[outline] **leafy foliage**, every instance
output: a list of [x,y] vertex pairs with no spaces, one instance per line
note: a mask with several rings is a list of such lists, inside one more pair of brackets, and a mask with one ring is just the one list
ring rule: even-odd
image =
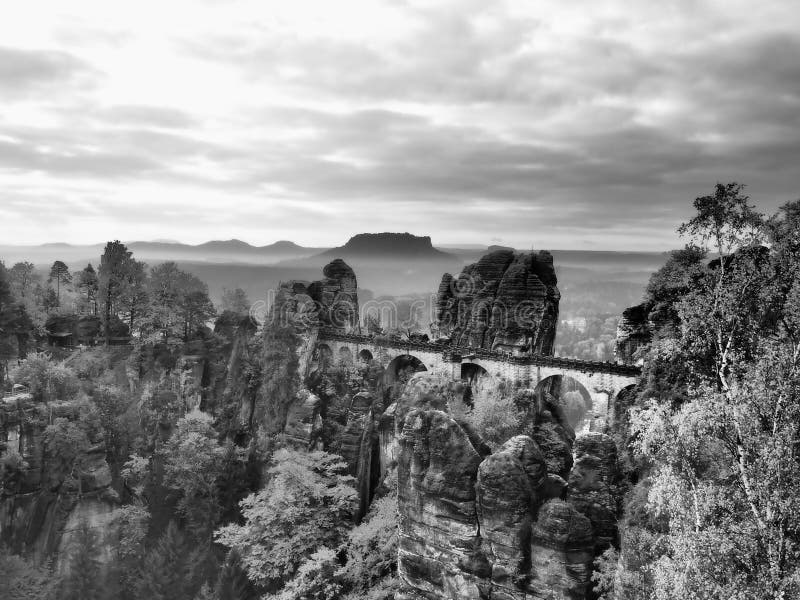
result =
[[55,362],[47,354],[41,353],[30,356],[21,362],[19,366],[12,370],[11,377],[14,382],[27,386],[34,399],[39,401],[50,402],[58,400],[70,400],[76,397],[80,388],[78,379],[75,372],[71,368]]
[[[345,545],[346,555],[346,564],[337,571],[337,575],[343,582],[345,588],[351,590],[351,594],[365,594],[392,577],[396,570],[398,537],[397,528],[397,494],[391,493],[374,501],[366,518],[357,526],[348,533]],[[397,482],[393,481],[388,484],[390,488]]]
[[162,452],[164,459],[164,484],[179,494],[177,506],[179,514],[183,516],[191,530],[203,538],[203,533],[210,533],[218,521],[219,510],[217,481],[221,474],[225,450],[217,441],[218,436],[212,425],[212,420],[210,416],[198,412],[188,414],[179,420],[172,436]]
[[480,436],[493,450],[498,448],[510,438],[522,432],[525,414],[520,408],[513,394],[502,386],[482,386],[479,380],[472,388],[472,406],[467,406],[459,397],[450,401],[451,413],[458,419],[463,419],[473,427]]
[[[648,351],[638,401],[630,411],[631,445],[644,476],[629,496],[621,553],[602,556],[596,581],[603,598],[630,599],[734,598],[739,599],[788,598],[800,595],[800,466],[798,428],[800,421],[800,347],[795,299],[798,279],[797,261],[800,202],[791,204],[765,223],[748,203],[740,185],[717,185],[714,195],[696,199],[697,215],[680,229],[702,243],[711,243],[718,258],[705,265],[702,251],[690,246],[683,255],[673,255],[666,267],[654,276],[647,291],[663,314],[670,314],[676,326],[663,328]],[[770,238],[770,249],[751,244],[760,237]]]
[[264,489],[245,498],[241,503],[244,525],[230,524],[217,531],[216,538],[219,543],[237,550],[250,579],[258,584],[277,591],[305,564],[304,577],[312,577],[316,571],[308,561],[316,552],[323,552],[319,557],[327,556],[323,550],[337,548],[347,534],[347,522],[355,508],[356,495],[352,485],[353,478],[344,474],[346,466],[340,457],[322,451],[302,452],[282,448],[276,452],[268,472],[269,480]]
[[7,553],[4,548],[0,548],[0,586],[0,598],[7,600],[42,600],[54,597],[56,581],[48,569],[36,567],[33,563],[19,556]]

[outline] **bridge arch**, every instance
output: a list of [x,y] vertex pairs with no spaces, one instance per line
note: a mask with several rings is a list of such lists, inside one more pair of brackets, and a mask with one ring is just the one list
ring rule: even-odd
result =
[[616,404],[621,401],[625,401],[630,398],[636,388],[636,384],[629,384],[618,391],[614,397],[614,403]]
[[476,363],[461,363],[460,374],[462,381],[465,380],[471,384],[475,384],[478,380],[489,376],[489,373],[486,368]]
[[592,395],[582,383],[576,379],[565,374],[554,374],[544,378],[537,384],[535,389],[536,397],[544,400],[546,395],[551,396],[561,408],[570,426],[577,432],[589,430],[594,416],[593,412],[594,406]]
[[629,384],[618,391],[613,398],[609,408],[609,424],[615,424],[626,420],[628,411],[632,404],[634,399],[636,384]]
[[324,371],[333,365],[333,352],[330,347],[326,343],[321,343],[316,346],[317,354],[317,361],[320,371]]
[[345,346],[340,346],[338,353],[338,364],[343,367],[347,366],[348,367],[354,364],[353,354],[349,347]]
[[367,349],[362,349],[358,354],[359,361],[368,364],[374,359],[373,354]]
[[400,380],[406,379],[415,373],[428,370],[422,361],[416,356],[409,354],[401,354],[392,359],[388,364],[384,373],[384,381],[388,384],[392,384]]

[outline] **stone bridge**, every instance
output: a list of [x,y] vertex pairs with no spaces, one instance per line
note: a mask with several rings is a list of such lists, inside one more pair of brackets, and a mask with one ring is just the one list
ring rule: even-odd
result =
[[503,379],[524,387],[534,388],[538,391],[546,389],[552,393],[577,392],[582,396],[588,413],[582,426],[593,430],[601,428],[606,421],[609,407],[623,390],[634,385],[640,372],[640,367],[609,362],[588,361],[537,355],[515,355],[482,349],[458,348],[443,343],[400,340],[383,337],[348,334],[336,330],[323,328],[319,330],[316,346],[317,361],[331,367],[365,363],[375,360],[385,369],[384,377],[388,384],[395,381],[403,371],[426,371],[445,376],[453,380],[468,380],[472,382],[487,377],[497,380]]

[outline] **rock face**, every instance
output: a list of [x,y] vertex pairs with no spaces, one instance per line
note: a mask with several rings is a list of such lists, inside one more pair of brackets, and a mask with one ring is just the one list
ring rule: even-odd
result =
[[381,471],[378,426],[378,421],[383,411],[382,404],[370,392],[359,392],[353,396],[346,411],[344,428],[340,432],[333,449],[344,458],[348,465],[350,474],[355,477],[359,500],[357,519],[361,518],[367,511],[377,475]]
[[320,438],[322,427],[322,419],[320,413],[320,401],[318,397],[307,390],[302,390],[299,395],[305,395],[305,399],[300,400],[290,408],[285,429],[286,438],[288,443],[298,448],[310,450],[320,447]]
[[482,552],[477,510],[476,480],[481,457],[459,425],[444,412],[431,409],[412,409],[406,416],[399,439],[400,453],[398,464],[398,501],[400,520],[399,562],[398,567],[400,576],[411,588],[427,597],[481,599],[491,573],[491,566]]
[[591,567],[594,556],[591,524],[587,518],[578,512],[569,504],[560,500],[551,500],[543,506],[539,512],[537,521],[532,528],[531,549],[531,568],[533,575],[526,587],[530,596],[509,596],[509,598],[520,598],[585,600],[591,577]]
[[510,352],[517,354],[530,352],[547,355],[552,355],[558,316],[559,293],[552,255],[547,251],[519,253],[509,249],[498,249],[484,256],[477,262],[464,268],[461,274],[455,277],[448,273],[443,276],[438,291],[436,305],[436,324],[440,335],[449,337],[454,345]]
[[324,278],[310,283],[297,280],[282,282],[277,294],[271,315],[272,319],[281,319],[283,324],[293,324],[298,331],[305,331],[320,326],[338,329],[344,332],[350,332],[359,325],[359,307],[357,293],[357,280],[354,272],[342,259],[336,258],[323,268]]
[[[14,403],[0,402],[0,452],[15,458],[0,483],[0,545],[7,545],[13,552],[24,553],[40,563],[54,556],[70,542],[70,525],[84,518],[92,525],[101,526],[118,502],[118,496],[112,488],[112,474],[105,458],[105,448],[101,439],[93,439],[79,471],[70,478],[60,459],[48,450],[44,441],[44,431],[49,421],[41,418],[40,405],[29,395],[22,395]],[[50,404],[53,418],[74,418],[77,411],[72,404],[64,402]]]
[[533,440],[526,436],[518,436],[508,441],[499,452],[487,457],[479,466],[477,484],[479,521],[487,557],[492,566],[491,579],[497,596],[514,597],[530,567],[530,545],[532,520],[541,502],[541,490],[546,477],[546,467],[543,456]]
[[614,441],[605,434],[590,432],[578,437],[575,444],[575,463],[569,478],[568,502],[572,505],[591,522],[595,543],[595,552],[599,554],[618,540],[617,519],[619,512],[617,487],[620,477],[617,465],[617,450]]
[[634,356],[637,350],[651,341],[652,337],[652,327],[648,319],[649,308],[647,304],[640,304],[624,310],[618,324],[616,340],[616,352],[617,359],[627,364],[633,364],[635,360]]
[[[580,510],[601,499],[590,494],[596,480],[612,480],[616,472],[616,454],[611,452],[606,436],[595,434],[578,443],[578,462],[585,466],[575,478],[570,474],[572,438],[546,406],[531,409],[546,413],[545,419],[532,419],[532,434],[546,431],[559,441],[543,449],[533,436],[521,435],[512,438],[492,455],[476,435],[460,424],[447,411],[447,390],[424,374],[417,374],[408,384],[407,393],[397,402],[393,412],[397,435],[399,532],[398,572],[406,587],[404,598],[441,600],[480,599],[504,600],[585,599],[590,584],[591,568],[597,544],[596,531],[605,531],[600,518],[596,524]],[[562,475],[587,493],[576,494],[574,503],[563,501],[567,484]]]

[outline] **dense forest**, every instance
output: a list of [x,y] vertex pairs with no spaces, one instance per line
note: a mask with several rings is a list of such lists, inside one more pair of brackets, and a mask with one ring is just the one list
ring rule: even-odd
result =
[[[148,269],[122,243],[109,242],[96,270],[90,265],[75,274],[56,261],[45,283],[29,262],[0,267],[0,359],[3,363],[0,449],[0,598],[227,600],[268,599],[386,599],[399,597],[396,472],[371,473],[367,493],[357,487],[364,478],[351,467],[359,443],[351,417],[359,398],[372,395],[387,407],[401,397],[412,372],[388,384],[369,360],[304,378],[302,364],[307,331],[293,323],[269,319],[259,327],[248,316],[249,301],[241,290],[227,291],[222,305],[215,308],[202,281],[168,262]],[[619,510],[615,536],[595,558],[588,597],[607,600],[684,599],[788,599],[800,596],[800,397],[800,200],[767,217],[757,213],[740,184],[718,184],[711,195],[698,198],[680,231],[688,243],[651,276],[638,312],[644,340],[634,356],[643,365],[638,384],[610,406],[606,430],[616,444],[620,477],[613,492]],[[529,426],[523,400],[533,392],[508,382],[449,398],[449,410],[491,453]],[[556,352],[596,360],[612,360],[618,315],[604,314],[561,326]],[[302,413],[312,396],[320,401],[319,424]],[[575,394],[558,398],[566,412],[575,410]],[[305,443],[312,428],[319,431],[312,444]]]

